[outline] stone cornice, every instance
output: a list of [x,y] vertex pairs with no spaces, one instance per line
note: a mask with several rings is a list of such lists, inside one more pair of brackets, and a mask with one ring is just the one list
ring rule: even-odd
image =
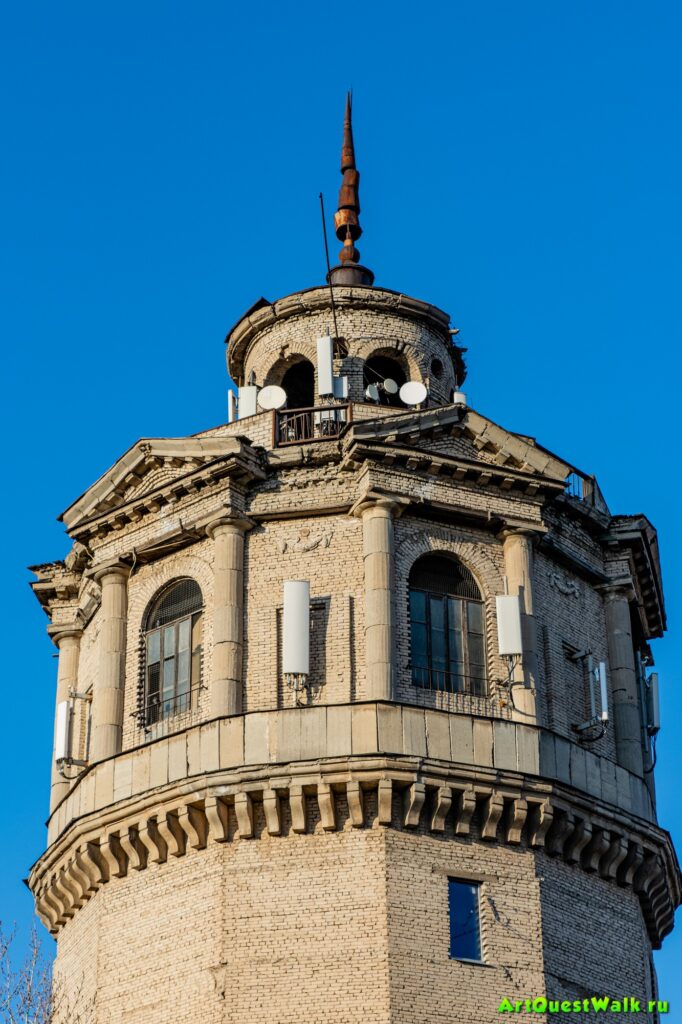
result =
[[618,557],[624,553],[628,556],[631,563],[636,593],[640,607],[642,624],[645,636],[649,639],[661,636],[667,626],[656,530],[644,515],[635,516],[616,516],[612,518],[606,531],[601,535],[600,540],[607,552]]
[[[241,377],[244,359],[253,341],[264,331],[270,329],[275,323],[294,317],[331,310],[330,293],[328,287],[316,287],[301,292],[293,293],[271,303],[264,299],[259,300],[229,331],[226,338],[228,369],[233,379],[238,382]],[[337,308],[360,308],[389,313],[425,322],[451,346],[448,333],[449,315],[432,305],[399,292],[384,289],[360,286],[342,286],[334,288],[334,297]]]
[[[122,521],[137,521],[146,514],[158,511],[162,505],[178,503],[183,497],[229,476],[240,482],[263,478],[266,474],[258,454],[242,437],[221,437],[142,441],[137,443],[102,477],[62,514],[62,518],[72,536],[86,536],[104,528],[114,528]],[[165,465],[174,471],[171,479],[144,490],[143,486],[146,476]]]
[[[626,816],[564,786],[510,772],[450,765],[422,758],[366,756],[204,774],[189,784],[183,779],[77,820],[34,866],[29,879],[39,916],[54,935],[108,881],[185,854],[189,848],[201,850],[214,842],[238,842],[256,839],[254,803],[262,803],[266,832],[273,836],[307,832],[306,799],[314,799],[323,831],[332,832],[343,827],[336,798],[344,796],[350,827],[423,828],[453,840],[469,834],[477,841],[521,846],[542,851],[586,872],[596,872],[605,881],[632,888],[638,896],[652,944],[657,948],[672,927],[674,910],[681,900],[679,870],[669,836],[654,826]],[[368,814],[366,794],[376,790],[376,813]],[[285,827],[282,802],[288,802],[290,826]]]
[[359,441],[350,438],[341,465],[341,469],[353,469],[365,462],[372,462],[389,468],[402,469],[431,478],[495,488],[505,492],[521,493],[530,497],[547,494],[553,496],[561,493],[564,485],[562,481],[542,477],[505,466],[497,466],[491,463],[442,454],[423,448],[409,448],[390,442],[366,440]]
[[435,408],[403,410],[375,419],[353,419],[344,435],[344,445],[346,449],[355,442],[383,442],[398,446],[418,447],[422,442],[438,437],[461,434],[470,439],[478,450],[488,452],[494,456],[494,462],[485,463],[542,476],[559,483],[563,492],[565,479],[572,471],[572,467],[524,437],[506,430],[472,409],[453,404]]

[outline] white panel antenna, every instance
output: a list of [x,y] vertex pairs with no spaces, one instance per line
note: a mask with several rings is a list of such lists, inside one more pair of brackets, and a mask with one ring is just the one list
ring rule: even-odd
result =
[[654,735],[659,732],[661,727],[660,708],[659,683],[658,673],[652,673],[647,680],[647,687],[646,696],[648,725],[647,730],[650,735]]
[[283,600],[283,648],[282,669],[284,676],[307,676],[309,672],[310,650],[310,585],[308,581],[285,581]]
[[333,372],[333,339],[328,335],[317,339],[317,361],[318,383],[318,394],[321,396],[331,395],[334,393]]
[[347,399],[349,394],[348,377],[342,376],[333,378],[333,397],[337,399]]
[[408,381],[400,387],[399,394],[401,399],[406,405],[413,406],[421,405],[426,400],[428,392],[424,384],[419,381]]
[[520,601],[518,595],[510,595],[506,594],[496,596],[496,604],[499,654],[503,656],[520,656],[523,652]]
[[601,717],[602,722],[607,722],[609,718],[609,707],[607,681],[606,666],[605,662],[600,661],[596,670],[595,674],[598,678],[600,691]]
[[229,388],[227,396],[228,416],[228,423],[236,422],[237,417],[237,397],[234,391]]
[[69,700],[58,702],[56,714],[55,745],[55,762],[63,761],[68,759],[70,755],[70,737],[71,715],[71,705]]
[[467,406],[467,397],[465,393],[457,390],[454,390],[452,397],[452,404],[460,406]]
[[240,420],[247,418],[254,415],[258,412],[257,402],[258,390],[257,386],[253,385],[249,385],[238,388],[238,412]]
[[286,404],[287,398],[286,392],[282,387],[275,385],[269,385],[260,390],[257,397],[257,402],[261,409],[268,410],[280,409]]

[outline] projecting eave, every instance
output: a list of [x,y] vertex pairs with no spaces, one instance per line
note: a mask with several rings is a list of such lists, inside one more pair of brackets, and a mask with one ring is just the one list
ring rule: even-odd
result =
[[461,434],[472,440],[475,451],[486,452],[487,457],[480,460],[480,465],[495,476],[504,477],[507,471],[518,472],[526,476],[543,478],[562,489],[566,479],[572,471],[572,467],[522,436],[511,433],[475,411],[458,405],[419,410],[410,410],[374,419],[353,422],[344,437],[344,450],[348,452],[354,446],[377,444],[420,449],[420,455],[427,455],[428,451],[423,449],[432,439],[453,434]]
[[[331,328],[332,307],[329,287],[318,286],[288,295],[273,302],[260,298],[229,331],[226,337],[228,372],[237,385],[243,384],[243,369],[246,355],[253,340],[262,332],[277,322],[308,314],[329,311]],[[460,371],[459,378],[462,382],[466,376],[462,354],[464,350],[452,344],[448,331],[450,318],[447,313],[428,303],[394,290],[359,285],[334,287],[334,299],[337,310],[341,311],[345,308],[359,308],[387,312],[428,323],[433,330],[442,335],[444,340],[450,347],[452,357]]]
[[249,479],[260,478],[263,474],[258,455],[244,437],[222,436],[144,439],[137,442],[104,474],[58,517],[65,524],[69,532],[75,531],[86,524],[126,505],[145,507],[145,498],[161,494],[161,502],[165,503],[164,492],[171,494],[196,481],[200,475],[210,481],[221,475],[234,475]]
[[661,636],[667,627],[657,533],[655,528],[643,514],[629,516],[614,516],[601,539],[606,549],[611,549],[614,553],[625,552],[629,557],[638,598],[638,603],[642,613],[642,626],[647,640]]

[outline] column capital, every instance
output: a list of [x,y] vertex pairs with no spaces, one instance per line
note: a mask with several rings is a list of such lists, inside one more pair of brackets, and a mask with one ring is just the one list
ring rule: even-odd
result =
[[632,578],[628,576],[624,576],[609,581],[609,582],[597,585],[595,589],[599,592],[606,603],[622,600],[629,602],[635,600],[636,596],[636,592]]
[[404,496],[391,494],[384,494],[370,491],[357,500],[350,510],[350,514],[361,519],[369,512],[376,511],[395,518],[399,517],[410,503],[410,499]]
[[525,537],[536,546],[548,532],[548,528],[540,523],[532,524],[510,520],[504,520],[501,528],[496,535],[500,540],[504,541],[510,538],[519,537]]
[[98,565],[93,566],[86,574],[92,578],[101,585],[102,581],[109,576],[116,576],[121,577],[127,580],[132,570],[132,567],[127,557],[126,558],[112,559]]
[[84,627],[80,621],[76,620],[69,623],[50,624],[47,629],[48,635],[58,649],[63,639],[74,638],[80,639],[82,635]]
[[254,521],[248,517],[235,514],[222,514],[212,519],[203,526],[208,537],[213,538],[223,530],[234,532],[246,533],[256,525]]

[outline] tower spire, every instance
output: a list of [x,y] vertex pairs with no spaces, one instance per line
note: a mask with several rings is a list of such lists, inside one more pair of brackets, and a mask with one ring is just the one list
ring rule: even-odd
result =
[[330,271],[331,282],[339,284],[357,284],[372,285],[374,278],[373,272],[360,265],[360,254],[354,243],[363,234],[359,221],[360,208],[359,195],[359,184],[360,176],[356,167],[352,123],[352,92],[348,91],[346,99],[340,169],[343,176],[339,193],[338,208],[334,216],[335,230],[338,239],[343,242],[343,247],[339,255],[340,264]]

